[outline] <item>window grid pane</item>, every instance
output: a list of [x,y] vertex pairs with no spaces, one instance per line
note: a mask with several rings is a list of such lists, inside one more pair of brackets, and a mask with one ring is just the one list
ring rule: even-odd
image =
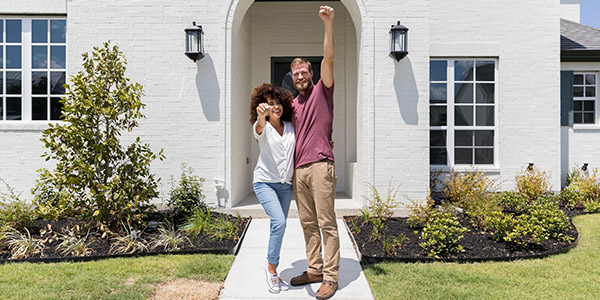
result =
[[573,75],[573,110],[574,124],[596,124],[597,80],[597,73],[579,73]]
[[[440,70],[440,60],[430,60],[430,165],[437,165],[493,165],[495,153],[495,104],[497,100],[495,95],[496,83],[496,60],[486,60],[448,59],[446,74],[450,74],[446,80],[439,75],[445,73]],[[438,116],[443,107],[447,112],[452,114],[453,122],[442,125]],[[454,92],[447,92],[451,87]],[[446,93],[446,100],[441,96]]]

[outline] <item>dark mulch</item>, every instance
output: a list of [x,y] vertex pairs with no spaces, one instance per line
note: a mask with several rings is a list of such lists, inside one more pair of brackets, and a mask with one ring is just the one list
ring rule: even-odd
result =
[[[371,239],[373,224],[364,224],[363,216],[350,216],[344,218],[362,256],[362,262],[370,263],[383,260],[414,261],[430,261],[435,260],[428,256],[426,252],[419,244],[423,242],[420,238],[420,229],[411,227],[406,218],[395,217],[386,219],[382,237],[375,241]],[[459,217],[460,223],[469,230],[464,236],[460,243],[464,248],[464,252],[444,256],[440,256],[439,260],[448,261],[471,261],[504,260],[541,257],[567,250],[574,245],[579,235],[572,223],[567,235],[574,239],[569,242],[563,242],[552,239],[547,240],[538,245],[523,247],[515,246],[508,243],[495,241],[488,232],[475,228],[466,217]],[[395,237],[403,234],[407,237],[400,247],[395,247],[390,253],[386,253],[382,240],[386,237]],[[353,231],[352,222],[361,230],[357,233]],[[569,217],[573,216],[574,212],[568,212]]]
[[[161,248],[149,249],[148,251],[135,253],[131,255],[116,255],[109,253],[113,239],[111,238],[101,238],[101,234],[93,229],[90,231],[89,238],[94,241],[90,244],[91,253],[85,257],[66,257],[57,246],[62,242],[56,239],[47,242],[42,253],[20,261],[49,261],[72,260],[85,260],[110,257],[144,255],[170,253]],[[178,250],[172,253],[199,253],[203,252],[222,253],[231,253],[243,237],[244,232],[251,218],[241,218],[240,222],[237,222],[237,217],[229,215],[224,215],[231,221],[235,222],[237,227],[236,238],[232,240],[214,238],[207,234],[195,235],[191,235],[182,231],[183,234],[188,237],[192,244],[187,243]],[[42,239],[48,235],[42,236],[42,231],[50,229],[56,233],[65,233],[67,229],[72,228],[77,224],[82,228],[87,228],[91,226],[84,221],[73,219],[63,219],[55,221],[50,221],[38,219],[31,225],[27,227],[33,238]],[[143,231],[142,238],[148,242],[153,240],[153,237],[158,236],[158,229],[146,227]],[[147,221],[153,221],[162,222],[163,220],[170,219],[167,212],[156,212],[151,215]],[[0,263],[14,261],[10,259],[10,252],[6,249],[0,249]],[[211,212],[212,217],[217,217],[221,213]]]

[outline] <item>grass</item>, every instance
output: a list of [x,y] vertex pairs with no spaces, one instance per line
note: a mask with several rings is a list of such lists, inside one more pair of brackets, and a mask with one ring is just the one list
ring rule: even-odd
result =
[[364,271],[376,299],[576,299],[597,299],[600,284],[600,214],[575,216],[574,223],[579,231],[580,238],[577,246],[568,253],[540,259],[503,262],[469,263],[464,264],[446,263],[395,263],[389,262],[364,266]]
[[154,289],[152,285],[169,279],[184,278],[216,282],[224,280],[234,260],[234,256],[228,255],[198,254],[200,255],[172,255],[152,256],[136,258],[119,258],[79,263],[55,263],[49,264],[17,263],[0,265],[0,299],[146,299],[153,293]]

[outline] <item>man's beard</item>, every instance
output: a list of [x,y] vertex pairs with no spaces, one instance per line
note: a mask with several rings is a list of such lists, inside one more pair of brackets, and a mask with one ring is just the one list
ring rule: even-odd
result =
[[310,88],[312,85],[312,80],[306,80],[302,82],[296,81],[294,82],[294,86],[299,92],[303,92]]

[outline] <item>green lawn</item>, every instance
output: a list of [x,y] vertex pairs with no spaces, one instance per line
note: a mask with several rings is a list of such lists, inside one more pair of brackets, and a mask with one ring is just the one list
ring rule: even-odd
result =
[[579,230],[580,238],[577,246],[567,253],[540,259],[505,262],[473,263],[460,264],[450,263],[386,263],[364,266],[365,273],[376,299],[576,299],[598,299],[600,295],[600,214],[575,216],[574,223]]
[[152,284],[162,282],[171,278],[182,278],[199,279],[211,281],[224,281],[234,259],[233,255],[163,255],[134,258],[119,258],[79,263],[59,263],[43,264],[21,263],[0,265],[0,299],[145,299],[152,294],[153,290]]

